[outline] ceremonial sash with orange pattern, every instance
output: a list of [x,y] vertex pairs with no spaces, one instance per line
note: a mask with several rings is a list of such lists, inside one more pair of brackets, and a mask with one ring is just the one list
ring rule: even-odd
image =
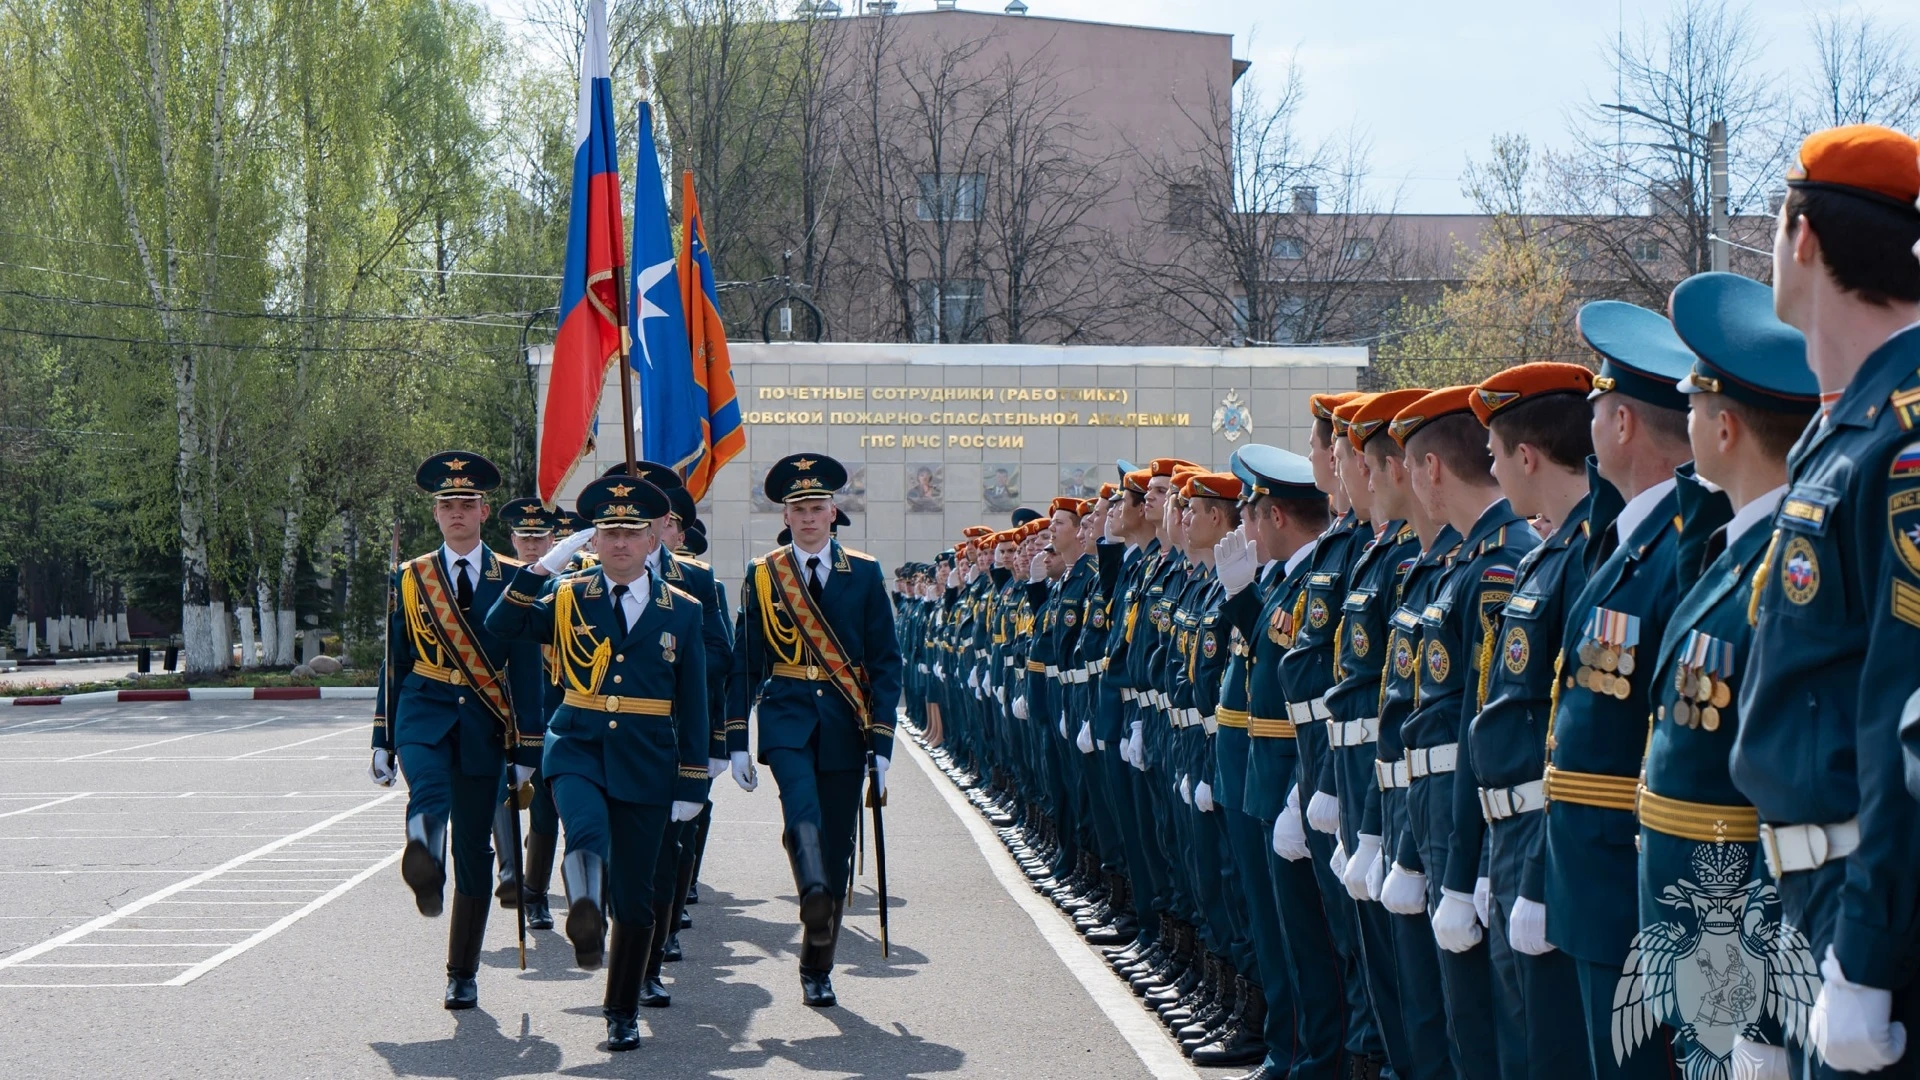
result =
[[863,732],[870,724],[870,708],[865,687],[830,626],[814,605],[811,595],[805,586],[792,547],[786,547],[772,553],[764,559],[774,585],[794,615],[795,627],[803,641],[828,674],[833,685],[852,704]]
[[437,553],[429,553],[414,560],[409,568],[419,583],[433,627],[465,681],[479,693],[482,702],[501,725],[505,736],[511,741],[516,736],[512,708],[504,679],[477,644],[473,633],[452,597]]

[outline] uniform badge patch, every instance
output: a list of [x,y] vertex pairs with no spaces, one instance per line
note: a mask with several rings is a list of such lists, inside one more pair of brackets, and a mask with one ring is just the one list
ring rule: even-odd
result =
[[1450,671],[1450,658],[1443,644],[1437,640],[1428,643],[1427,654],[1427,664],[1430,675],[1436,683],[1445,681]]
[[1790,541],[1783,556],[1782,590],[1788,600],[1797,605],[1806,605],[1816,596],[1820,583],[1820,573],[1815,554],[1811,545],[1805,538],[1796,536]]
[[1076,610],[1072,608],[1067,608],[1062,615],[1066,626],[1071,627],[1076,626],[1078,619],[1078,615]]
[[1215,634],[1210,631],[1203,635],[1202,644],[1202,653],[1206,658],[1211,659],[1216,655],[1218,646]]
[[1328,607],[1324,599],[1316,596],[1310,600],[1308,608],[1308,616],[1310,625],[1316,629],[1325,626],[1330,616]]
[[1920,488],[1895,493],[1889,500],[1889,524],[1894,551],[1909,572],[1920,576]]
[[1504,663],[1508,671],[1516,676],[1525,672],[1530,656],[1530,644],[1524,627],[1514,626],[1509,629],[1502,647]]
[[1414,645],[1408,638],[1395,634],[1393,638],[1393,661],[1395,674],[1403,679],[1412,674],[1416,662]]
[[1367,656],[1370,650],[1370,638],[1363,626],[1355,625],[1350,636],[1350,642],[1353,653],[1356,658],[1363,658]]
[[1095,606],[1090,614],[1089,619],[1090,625],[1096,629],[1104,627],[1106,623],[1106,614],[1104,608]]
[[1916,443],[1901,451],[1895,458],[1890,467],[1889,477],[1897,479],[1913,475],[1920,474],[1920,443]]

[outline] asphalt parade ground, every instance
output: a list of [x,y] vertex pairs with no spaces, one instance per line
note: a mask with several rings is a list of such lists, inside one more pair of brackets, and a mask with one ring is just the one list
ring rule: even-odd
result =
[[559,932],[529,932],[526,972],[519,971],[512,911],[493,909],[474,1011],[442,1010],[447,921],[419,917],[397,869],[406,794],[366,782],[368,706],[364,701],[181,703],[0,709],[0,1033],[12,1075],[38,1077],[874,1077],[1196,1077],[1173,1044],[1048,902],[1036,895],[966,801],[904,739],[891,777],[888,815],[891,959],[881,959],[871,851],[843,932],[834,980],[841,1006],[817,1011],[802,1006],[796,972],[797,912],[771,776],[749,795],[724,777],[715,783],[716,815],[682,963],[667,965],[672,1007],[642,1011],[643,1048],[617,1056],[601,1050],[604,974],[578,971]]

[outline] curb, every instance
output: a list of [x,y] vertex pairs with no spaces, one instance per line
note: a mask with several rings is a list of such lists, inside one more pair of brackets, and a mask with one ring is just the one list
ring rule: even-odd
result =
[[77,694],[0,697],[0,707],[75,704],[142,703],[221,700],[289,701],[300,700],[373,700],[377,694],[377,687],[210,687],[185,689],[136,689],[100,691]]
[[119,662],[138,659],[138,652],[117,652],[106,654],[96,654],[74,657],[46,657],[42,656],[15,658],[14,662],[24,668]]

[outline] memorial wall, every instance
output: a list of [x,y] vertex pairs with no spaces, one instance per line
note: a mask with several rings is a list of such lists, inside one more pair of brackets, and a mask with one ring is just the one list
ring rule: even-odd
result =
[[[1221,469],[1236,446],[1262,441],[1304,453],[1310,428],[1309,396],[1352,388],[1367,356],[1365,348],[1205,348],[735,343],[730,354],[747,432],[746,451],[722,471],[701,510],[713,545],[707,557],[735,588],[747,559],[768,549],[782,527],[778,507],[765,501],[759,485],[768,465],[791,452],[825,452],[846,464],[853,479],[838,499],[853,523],[840,532],[844,541],[879,558],[889,573],[904,560],[929,558],[970,523],[1004,525],[1017,505],[1042,509],[1056,495],[1085,496],[1115,477],[1114,460],[1177,456]],[[621,456],[619,387],[611,378],[601,404],[600,440],[592,461],[576,473],[565,498]],[[545,349],[534,354],[545,392]]]

